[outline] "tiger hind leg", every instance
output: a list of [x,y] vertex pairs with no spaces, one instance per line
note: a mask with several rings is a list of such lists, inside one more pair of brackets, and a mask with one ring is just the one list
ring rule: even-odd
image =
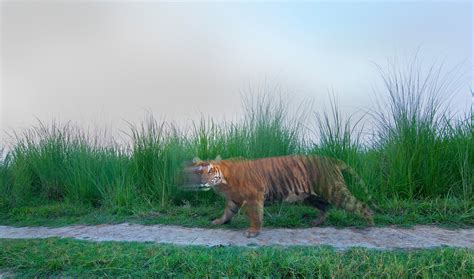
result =
[[369,226],[373,226],[374,224],[373,216],[374,214],[372,210],[364,203],[355,198],[345,185],[346,184],[340,183],[336,183],[331,192],[329,196],[329,201],[333,204],[338,208],[343,209],[347,211],[355,214],[365,219]]
[[314,226],[318,226],[322,224],[325,220],[327,216],[330,205],[327,201],[315,195],[311,195],[304,201],[315,207],[320,211],[318,216],[316,220],[311,221],[311,225]]

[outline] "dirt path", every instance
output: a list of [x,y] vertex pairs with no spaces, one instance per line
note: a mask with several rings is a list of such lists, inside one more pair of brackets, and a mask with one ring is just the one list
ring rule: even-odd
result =
[[469,229],[451,230],[428,226],[417,226],[407,229],[391,227],[360,229],[350,228],[338,229],[329,227],[301,229],[273,229],[267,228],[256,238],[247,239],[243,235],[243,231],[223,229],[188,228],[176,226],[160,225],[143,225],[123,223],[125,224],[86,226],[73,226],[57,228],[37,227],[19,227],[0,226],[0,238],[12,238],[16,239],[33,238],[63,237],[94,241],[127,241],[150,242],[184,245],[226,246],[231,245],[235,246],[304,245],[314,246],[319,245],[328,245],[340,249],[346,249],[352,247],[363,247],[377,249],[391,249],[400,248],[404,249],[423,248],[429,248],[442,246],[463,247],[474,249],[474,228]]

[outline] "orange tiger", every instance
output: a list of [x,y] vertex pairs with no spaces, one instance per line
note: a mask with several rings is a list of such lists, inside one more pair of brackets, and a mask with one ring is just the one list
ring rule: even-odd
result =
[[214,160],[202,161],[197,157],[193,159],[193,163],[187,172],[196,176],[200,183],[199,188],[203,190],[212,189],[226,198],[226,207],[222,216],[211,223],[217,225],[227,223],[245,203],[246,214],[250,221],[250,226],[244,234],[248,237],[255,237],[260,233],[262,226],[264,201],[285,201],[289,202],[302,201],[307,201],[321,211],[319,217],[311,223],[315,226],[324,222],[330,205],[352,212],[364,218],[369,224],[373,226],[373,214],[371,209],[365,204],[355,198],[349,191],[343,178],[342,171],[346,171],[357,178],[363,183],[356,173],[342,161],[331,158],[330,157],[312,156],[287,156],[257,159],[253,160],[237,159],[221,160],[220,156]]

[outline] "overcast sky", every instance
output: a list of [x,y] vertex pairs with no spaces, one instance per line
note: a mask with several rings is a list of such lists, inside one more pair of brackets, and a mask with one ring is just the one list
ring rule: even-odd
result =
[[379,77],[372,62],[383,64],[387,58],[405,58],[419,49],[422,59],[428,64],[441,60],[449,67],[462,63],[467,76],[453,102],[456,109],[467,110],[471,99],[469,89],[472,83],[473,29],[471,1],[461,2],[441,2],[423,1],[408,2],[324,3],[219,3],[177,3],[110,1],[52,2],[2,1],[1,22],[1,121],[3,129],[26,127],[35,122],[35,116],[46,121],[57,119],[95,125],[123,125],[123,119],[134,122],[142,118],[147,109],[160,117],[179,122],[187,122],[198,119],[200,114],[230,119],[239,113],[241,106],[241,93],[251,88],[254,92],[279,85],[296,100],[314,99],[316,111],[328,100],[328,90],[334,91],[343,109],[349,113],[372,105],[374,92]]

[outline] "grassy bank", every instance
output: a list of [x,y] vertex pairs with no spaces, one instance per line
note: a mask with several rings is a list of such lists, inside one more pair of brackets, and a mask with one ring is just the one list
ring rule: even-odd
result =
[[[452,92],[440,80],[440,74],[432,71],[425,74],[393,70],[383,74],[386,87],[386,102],[374,109],[363,119],[356,121],[344,118],[334,102],[330,110],[319,115],[311,126],[313,113],[300,109],[297,114],[291,112],[284,100],[274,98],[269,94],[243,101],[245,114],[240,122],[226,122],[206,120],[193,124],[191,129],[181,129],[169,123],[156,121],[151,115],[142,124],[130,126],[126,134],[128,144],[117,145],[116,140],[98,133],[91,133],[69,124],[51,123],[40,123],[35,127],[14,133],[10,152],[0,164],[0,211],[4,222],[11,223],[28,219],[28,211],[33,217],[36,208],[50,204],[58,204],[120,215],[133,215],[147,207],[150,211],[165,211],[172,207],[196,209],[203,214],[208,206],[221,210],[222,199],[213,193],[184,192],[178,187],[184,183],[182,172],[183,162],[196,156],[205,159],[221,155],[224,159],[234,157],[257,158],[293,154],[317,154],[342,159],[354,168],[366,182],[372,202],[381,209],[379,224],[391,223],[384,217],[399,211],[408,216],[417,205],[432,204],[428,210],[415,210],[414,220],[429,220],[435,214],[434,223],[458,223],[472,225],[474,198],[474,143],[471,116],[451,113],[440,101]],[[348,178],[349,188],[359,198],[366,201],[369,197]],[[371,124],[370,136],[361,133],[364,122]],[[311,137],[311,131],[318,131],[317,136]],[[298,214],[305,215],[305,209],[301,209]],[[396,222],[403,224],[411,223],[405,220]],[[280,211],[289,207],[276,206]],[[329,222],[337,223],[333,216]]]
[[90,276],[111,277],[124,276],[139,277],[162,276],[202,278],[213,277],[282,277],[329,277],[342,278],[365,277],[419,277],[470,278],[473,274],[474,254],[469,250],[448,248],[412,251],[376,251],[364,249],[352,249],[341,253],[330,248],[305,248],[301,247],[283,248],[186,247],[133,243],[95,243],[73,240],[48,239],[46,240],[0,240],[0,268],[20,276],[48,276],[85,277]]
[[[114,210],[59,202],[47,205],[17,207],[0,215],[0,224],[16,226],[62,226],[74,224],[90,224],[121,223],[125,222],[143,224],[161,224],[178,225],[192,227],[217,227],[210,222],[221,216],[224,206],[224,201],[216,201],[215,203],[204,205],[194,205],[186,204],[178,206],[177,205],[135,208],[131,210]],[[379,209],[374,218],[376,226],[394,225],[399,226],[410,226],[418,224],[435,225],[451,228],[458,228],[474,226],[474,213],[472,209],[472,203],[457,199],[430,199],[421,201],[393,201],[384,203]],[[311,222],[316,218],[318,213],[314,208],[301,204],[272,204],[265,207],[264,214],[264,227],[289,228],[300,228],[311,227]],[[343,227],[350,226],[367,226],[365,220],[341,210],[332,209],[329,214],[323,226]],[[219,227],[225,229],[243,229],[248,227],[248,221],[243,212],[239,212],[230,223]]]

